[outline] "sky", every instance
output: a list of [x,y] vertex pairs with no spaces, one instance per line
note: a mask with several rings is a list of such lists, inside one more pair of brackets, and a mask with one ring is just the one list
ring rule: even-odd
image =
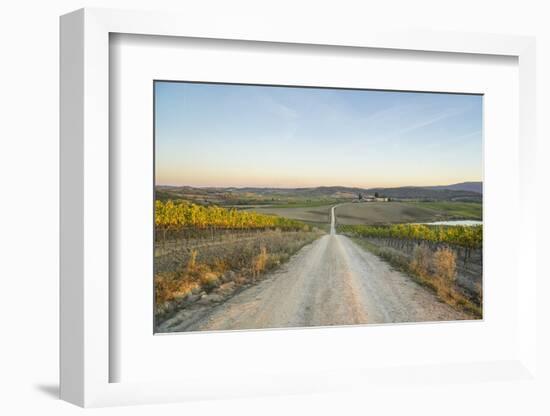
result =
[[280,187],[284,188],[326,186],[380,187],[441,185],[482,180],[482,95],[472,95],[313,88],[191,83],[156,81],[155,86],[155,173],[157,185],[185,185],[199,187]]

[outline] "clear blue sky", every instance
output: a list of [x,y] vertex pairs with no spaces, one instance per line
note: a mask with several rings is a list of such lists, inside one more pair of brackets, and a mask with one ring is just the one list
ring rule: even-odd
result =
[[155,82],[156,184],[202,186],[247,186],[290,187],[336,185],[367,187],[415,185],[433,185],[482,180],[482,97],[473,95],[440,94],[355,90],[299,88],[166,82]]

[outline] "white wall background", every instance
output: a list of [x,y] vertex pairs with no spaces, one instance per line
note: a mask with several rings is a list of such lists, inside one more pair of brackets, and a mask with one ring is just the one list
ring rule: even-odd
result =
[[[539,275],[550,277],[544,258],[549,246],[542,237],[549,233],[548,208],[550,149],[550,32],[548,2],[543,0],[453,0],[317,1],[279,0],[260,1],[234,0],[230,1],[106,0],[71,1],[67,0],[15,0],[3,2],[0,8],[1,75],[0,104],[0,176],[2,195],[0,206],[0,315],[2,320],[0,350],[0,413],[8,415],[40,413],[66,415],[83,411],[56,399],[58,378],[58,63],[58,16],[81,7],[107,7],[141,9],[174,10],[193,14],[207,23],[209,14],[259,16],[280,21],[282,25],[301,25],[306,31],[309,25],[324,25],[336,31],[339,26],[379,24],[447,30],[536,35],[538,44],[538,81],[539,179]],[[266,415],[293,414],[426,414],[464,415],[473,414],[550,414],[550,405],[545,397],[550,390],[548,352],[550,348],[549,305],[545,295],[550,289],[549,281],[542,280],[538,287],[540,311],[543,317],[539,323],[541,377],[546,383],[515,385],[503,383],[488,384],[481,388],[464,384],[410,388],[390,387],[374,396],[366,389],[361,395],[343,392],[320,396],[283,397],[181,404],[93,410],[101,415],[172,413]]]

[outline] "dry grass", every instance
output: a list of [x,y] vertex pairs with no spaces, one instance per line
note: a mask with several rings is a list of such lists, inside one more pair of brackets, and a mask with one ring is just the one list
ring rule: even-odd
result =
[[452,250],[446,247],[440,247],[434,252],[424,245],[420,244],[413,250],[413,259],[410,261],[409,270],[421,283],[431,288],[437,293],[438,297],[450,305],[473,314],[477,316],[481,317],[481,307],[477,305],[463,295],[457,288],[455,284],[456,274],[456,255]]
[[318,223],[330,223],[330,211],[333,204],[326,204],[328,205],[312,206],[282,207],[276,205],[268,207],[257,207],[249,209],[250,210],[261,214],[276,215],[287,218],[302,221]]
[[186,295],[196,289],[210,291],[219,285],[219,278],[226,268],[220,261],[215,265],[218,267],[212,267],[206,264],[197,262],[198,250],[192,249],[187,264],[180,271],[174,272],[160,272],[155,275],[155,300],[157,305],[161,305],[167,302]]
[[438,249],[433,255],[433,259],[432,261],[434,270],[436,275],[442,279],[450,284],[454,283],[457,274],[456,269],[456,256],[454,252],[448,248],[444,247]]
[[455,284],[456,272],[456,256],[453,251],[445,247],[438,248],[435,252],[431,250],[426,246],[420,243],[413,251],[413,256],[411,260],[406,256],[394,250],[382,247],[360,238],[355,238],[354,240],[371,252],[385,260],[396,268],[406,273],[419,283],[433,290],[441,300],[459,310],[464,311],[476,317],[482,318],[481,297],[478,302],[469,299],[458,290]]
[[252,264],[252,269],[254,278],[257,278],[266,268],[268,262],[269,256],[266,247],[262,246],[260,250],[260,253],[253,259]]
[[155,299],[157,304],[161,304],[179,297],[185,296],[194,289],[199,287],[199,282],[196,282],[186,277],[183,277],[173,273],[160,273],[155,276]]
[[187,264],[187,268],[188,272],[189,272],[193,271],[196,267],[196,260],[198,253],[199,252],[195,249],[192,249],[190,254],[190,258]]
[[166,303],[185,296],[192,292],[210,292],[220,286],[226,273],[233,272],[232,279],[239,285],[255,281],[265,272],[276,267],[287,260],[302,247],[320,236],[318,231],[300,232],[267,231],[258,234],[256,238],[237,241],[228,238],[227,244],[218,244],[181,252],[174,252],[165,264],[161,263],[156,264],[155,285],[155,303],[157,311],[161,311]]
[[431,252],[426,245],[420,244],[415,247],[413,251],[413,257],[410,263],[410,269],[415,273],[421,275],[427,275],[429,271],[430,267],[431,257]]

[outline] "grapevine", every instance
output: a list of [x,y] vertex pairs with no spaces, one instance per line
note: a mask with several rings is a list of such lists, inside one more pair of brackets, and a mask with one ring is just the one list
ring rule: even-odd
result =
[[218,206],[203,206],[182,201],[175,202],[170,200],[165,202],[157,200],[155,204],[155,224],[158,230],[176,230],[185,228],[206,229],[232,229],[237,230],[260,229],[303,230],[307,230],[308,226],[298,221],[272,215],[265,215],[250,211],[223,208]]
[[396,225],[375,226],[365,225],[339,225],[339,231],[355,235],[359,237],[383,238],[387,238],[418,241],[425,241],[433,243],[440,243],[460,246],[470,249],[477,249],[482,247],[483,235],[482,226],[431,226],[419,224],[400,224]]

